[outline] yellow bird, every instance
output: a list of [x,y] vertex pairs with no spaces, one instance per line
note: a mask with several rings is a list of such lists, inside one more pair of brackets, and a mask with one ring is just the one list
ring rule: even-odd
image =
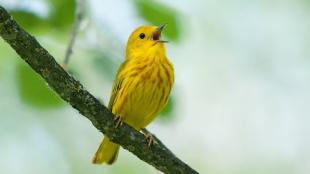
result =
[[[116,117],[116,127],[121,126],[123,121],[130,125],[134,128],[139,131],[147,126],[162,110],[166,104],[170,94],[170,92],[174,82],[174,71],[173,66],[167,57],[164,44],[166,41],[161,40],[161,33],[165,25],[159,27],[153,26],[142,26],[136,29],[129,37],[126,50],[126,56],[125,60],[117,72],[112,91],[108,107]],[[119,149],[119,145],[110,141],[108,137],[104,137],[93,159],[93,164],[103,164],[101,163],[113,164],[117,158]],[[153,139],[149,139],[149,143],[151,143]]]

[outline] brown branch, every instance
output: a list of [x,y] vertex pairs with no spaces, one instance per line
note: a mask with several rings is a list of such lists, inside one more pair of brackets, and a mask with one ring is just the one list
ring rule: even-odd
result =
[[113,114],[92,95],[76,80],[66,72],[44,48],[39,44],[37,40],[21,28],[2,6],[0,4],[0,36],[19,54],[21,58],[29,64],[31,68],[39,74],[59,96],[70,104],[83,115],[90,120],[95,127],[107,136],[114,142],[119,144],[124,148],[136,155],[137,157],[153,166],[159,170],[167,174],[196,174],[197,172],[178,158],[155,137],[157,143],[149,148],[142,134],[126,124],[118,128],[114,128]]

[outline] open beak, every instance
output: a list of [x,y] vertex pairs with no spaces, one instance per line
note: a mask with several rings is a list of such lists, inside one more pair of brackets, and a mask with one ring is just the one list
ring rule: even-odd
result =
[[164,25],[159,26],[155,31],[153,34],[152,39],[157,42],[165,43],[169,41],[165,41],[160,39],[161,35],[162,32],[166,25],[167,24],[162,24]]

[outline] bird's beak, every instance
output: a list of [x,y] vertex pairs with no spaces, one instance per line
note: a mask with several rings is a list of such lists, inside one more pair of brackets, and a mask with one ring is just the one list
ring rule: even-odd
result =
[[152,37],[154,41],[159,42],[160,42],[164,43],[169,41],[160,40],[161,34],[166,25],[167,24],[164,24],[158,27],[157,28],[153,34],[153,36]]

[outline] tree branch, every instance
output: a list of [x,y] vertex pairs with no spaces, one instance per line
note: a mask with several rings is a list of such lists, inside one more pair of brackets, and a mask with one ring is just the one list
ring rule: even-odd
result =
[[179,159],[155,137],[156,142],[153,146],[149,148],[142,134],[126,124],[118,128],[114,128],[114,115],[91,94],[76,80],[67,73],[43,47],[39,44],[37,40],[21,28],[0,4],[0,36],[19,54],[21,58],[29,64],[49,85],[61,98],[70,104],[83,115],[90,120],[95,127],[107,136],[114,142],[119,144],[124,148],[136,155],[137,157],[153,166],[159,170],[167,174],[197,174],[197,172]]
[[64,60],[63,65],[63,67],[66,69],[68,66],[68,62],[69,64],[70,57],[73,52],[73,47],[80,28],[81,23],[84,16],[85,9],[84,11],[83,7],[84,9],[85,0],[75,0],[75,20],[73,28],[71,34],[70,40],[66,51]]

